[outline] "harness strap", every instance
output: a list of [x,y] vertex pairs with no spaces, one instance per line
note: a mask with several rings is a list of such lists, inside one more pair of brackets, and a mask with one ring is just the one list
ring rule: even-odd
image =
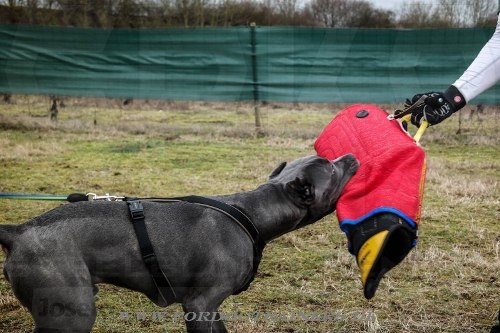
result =
[[244,230],[252,239],[254,244],[259,248],[264,247],[264,245],[258,230],[249,217],[240,210],[233,206],[217,200],[205,197],[192,195],[193,196],[188,196],[175,198],[183,201],[198,204],[210,208],[215,209],[223,213],[231,218],[241,226]]
[[247,234],[251,238],[253,247],[253,267],[252,271],[246,279],[242,287],[234,292],[235,295],[247,290],[250,284],[253,280],[257,272],[262,256],[262,252],[266,244],[264,240],[261,238],[258,230],[249,217],[237,208],[229,204],[213,199],[205,197],[192,195],[192,196],[169,198],[142,198],[142,200],[157,202],[177,202],[182,201],[203,206],[217,211],[226,215],[239,225]]
[[265,243],[259,234],[258,230],[249,217],[236,207],[217,200],[205,197],[192,195],[194,196],[188,196],[175,198],[183,201],[200,205],[214,209],[226,215],[239,224],[252,240],[253,248],[253,267],[252,272],[246,279],[242,287],[234,292],[235,295],[247,290],[251,282],[253,281],[258,269],[262,256],[262,252],[265,246]]
[[160,267],[152,245],[146,228],[144,211],[142,203],[138,200],[126,200],[132,222],[139,244],[141,254],[144,262],[150,273],[162,299],[168,304],[175,303],[177,297],[168,279]]

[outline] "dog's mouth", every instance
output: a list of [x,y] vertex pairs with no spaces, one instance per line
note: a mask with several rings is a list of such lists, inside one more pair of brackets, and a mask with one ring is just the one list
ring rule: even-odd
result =
[[359,161],[351,154],[347,154],[336,159],[332,161],[333,167],[334,176],[336,179],[337,185],[335,189],[331,194],[331,206],[333,212],[336,208],[336,206],[339,199],[347,184],[357,171],[360,165]]
[[332,161],[333,165],[340,169],[344,171],[344,176],[348,176],[349,178],[355,174],[358,169],[360,165],[359,161],[351,154],[346,154]]

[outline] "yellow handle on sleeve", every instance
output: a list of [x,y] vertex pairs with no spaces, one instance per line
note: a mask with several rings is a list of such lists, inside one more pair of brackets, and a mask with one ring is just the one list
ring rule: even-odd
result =
[[[414,140],[417,142],[419,142],[424,133],[428,126],[428,122],[427,120],[423,120],[415,135],[414,136]],[[408,122],[412,121],[411,120],[411,114],[409,114],[401,118],[401,121]]]

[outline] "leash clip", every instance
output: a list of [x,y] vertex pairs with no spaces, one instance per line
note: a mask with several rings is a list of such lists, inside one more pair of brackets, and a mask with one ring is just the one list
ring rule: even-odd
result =
[[[428,97],[429,95],[423,94],[416,102],[402,110],[399,109],[395,110],[394,114],[388,114],[387,119],[391,121],[397,119],[399,119],[404,130],[408,131],[407,127],[407,123],[411,121],[411,113],[417,108],[423,105]],[[429,124],[428,124],[427,120],[423,119],[421,124],[414,136],[414,140],[418,143]]]
[[391,114],[387,117],[389,120],[398,119],[404,118],[403,121],[409,118],[409,117],[414,110],[419,107],[425,104],[425,102],[429,95],[423,94],[416,102],[408,106],[404,109],[402,110],[399,109],[395,110],[394,114]]
[[87,193],[86,195],[88,199],[88,201],[94,201],[98,200],[105,201],[122,201],[126,198],[124,197],[116,196],[112,196],[107,193],[105,195],[99,196],[97,194],[93,193]]

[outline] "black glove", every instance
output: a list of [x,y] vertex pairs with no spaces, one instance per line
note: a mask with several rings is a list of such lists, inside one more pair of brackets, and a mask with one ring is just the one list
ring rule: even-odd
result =
[[414,246],[417,238],[417,231],[397,216],[391,213],[383,213],[374,216],[359,224],[348,227],[347,232],[350,244],[350,252],[356,256],[359,269],[360,269],[365,298],[370,299],[374,296],[378,286],[383,276],[391,269],[400,263],[407,255]]
[[418,127],[421,125],[422,119],[428,120],[430,126],[431,125],[438,124],[466,105],[466,101],[464,97],[457,88],[452,85],[444,93],[438,92],[429,92],[422,94],[416,94],[411,100],[407,99],[405,105],[407,107],[417,102],[423,94],[428,96],[423,105],[417,108],[412,112],[411,119],[412,124]]

